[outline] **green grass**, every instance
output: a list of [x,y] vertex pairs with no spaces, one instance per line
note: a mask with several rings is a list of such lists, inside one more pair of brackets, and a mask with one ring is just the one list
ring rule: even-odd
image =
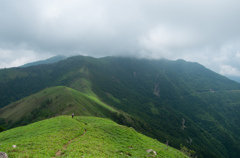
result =
[[[26,126],[16,128],[0,133],[0,150],[7,153],[10,158],[19,157],[50,157],[55,155],[56,151],[60,150],[64,144],[65,144],[70,140],[80,135],[84,132],[84,124],[73,119],[69,116],[61,116],[63,117],[58,117],[47,120],[42,121]],[[17,148],[12,148],[13,144],[17,146]]]
[[[36,108],[38,112],[42,110],[42,114],[44,114],[44,118],[51,116],[61,115],[63,114],[68,115],[73,112],[77,115],[90,116],[94,116],[107,117],[107,112],[116,112],[116,110],[99,100],[96,96],[85,94],[76,90],[66,87],[62,86],[53,87],[47,88],[35,94],[20,100],[5,107],[0,110],[0,118],[3,118],[7,120],[11,120],[14,122],[21,120],[24,117],[29,117],[29,120],[33,120],[32,111]],[[44,108],[40,106],[49,100],[50,102]]]
[[106,93],[109,98],[113,100],[113,101],[117,103],[121,103],[121,101],[110,94],[108,93]]
[[82,96],[94,102],[95,103],[96,103],[101,106],[111,111],[112,112],[116,112],[116,110],[103,102],[99,100],[99,98],[95,95],[89,95],[75,90],[70,88],[67,89],[71,90],[71,94],[75,96],[75,97]]
[[[88,117],[80,116],[73,119],[69,116],[60,116],[21,127],[16,128],[0,133],[0,150],[7,153],[9,157],[13,158],[18,157],[57,157],[55,154],[60,151],[59,157],[133,157],[150,157],[146,150],[151,149],[155,150],[158,155],[154,157],[174,158],[179,157],[177,158],[188,157],[179,151],[170,147],[167,149],[166,145],[161,143],[154,139],[145,136],[135,131],[134,129],[119,125],[108,119],[93,117]],[[17,148],[12,148],[13,144],[17,146]],[[62,149],[65,145],[66,149]]]

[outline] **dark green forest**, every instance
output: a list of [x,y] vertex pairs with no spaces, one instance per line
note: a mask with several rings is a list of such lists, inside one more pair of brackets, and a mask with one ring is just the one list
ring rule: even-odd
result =
[[[237,158],[240,153],[240,126],[239,122],[240,110],[240,84],[214,72],[197,63],[187,62],[183,60],[172,61],[163,59],[161,60],[153,60],[113,57],[96,58],[80,56],[76,56],[61,61],[57,63],[45,65],[39,65],[23,68],[18,68],[4,69],[0,70],[0,109],[11,103],[28,96],[36,93],[48,87],[59,86],[66,86],[87,94],[94,93],[103,102],[123,112],[116,114],[111,114],[111,118],[119,123],[132,126],[143,133],[159,140],[164,143],[169,142],[169,145],[179,149],[181,144],[192,150],[196,151],[198,157],[220,158],[218,157]],[[132,123],[126,121],[127,114],[135,121]],[[37,109],[33,112],[38,116],[41,109]],[[43,103],[41,108],[44,109],[44,106],[51,103]],[[2,122],[0,126],[4,126]]]

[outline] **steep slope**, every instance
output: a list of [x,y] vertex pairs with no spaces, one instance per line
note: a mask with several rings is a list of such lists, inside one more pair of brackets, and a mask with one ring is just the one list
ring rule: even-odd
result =
[[[124,157],[129,156],[136,157],[172,157],[187,158],[184,154],[153,139],[136,132],[134,129],[119,125],[112,121],[111,120],[93,117],[76,117],[73,119],[69,116],[61,116],[20,127],[16,128],[0,133],[0,150],[8,154],[8,156],[12,158],[17,157]],[[147,152],[148,149],[153,149],[157,154],[156,156],[152,153]],[[16,148],[12,147],[16,144]]]
[[[211,71],[196,63],[191,63],[180,60],[174,62],[165,60],[159,61],[140,60],[121,58],[114,58],[106,59],[101,59],[107,66],[103,66],[99,63],[93,68],[95,77],[92,82],[96,83],[94,92],[101,97],[104,101],[137,117],[142,118],[161,132],[161,137],[156,137],[164,142],[163,138],[168,139],[172,145],[176,147],[181,143],[197,151],[200,157],[237,157],[240,153],[240,139],[239,135],[240,131],[238,122],[240,113],[240,97],[239,84]],[[119,103],[114,102],[109,96],[109,94],[117,98]]]
[[207,69],[200,64],[188,62],[181,60],[174,61],[164,60],[145,60],[126,58],[107,57],[98,59],[89,57],[77,56],[68,59],[55,64],[34,66],[22,69],[18,68],[2,70],[0,72],[0,106],[5,106],[11,102],[37,92],[43,88],[60,85],[68,86],[85,94],[97,97],[102,101],[118,109],[122,110],[147,123],[151,128],[144,127],[146,134],[163,142],[169,141],[169,144],[177,148],[182,144],[196,151],[199,157],[238,157],[240,154],[240,129],[239,125],[240,105],[240,84]]

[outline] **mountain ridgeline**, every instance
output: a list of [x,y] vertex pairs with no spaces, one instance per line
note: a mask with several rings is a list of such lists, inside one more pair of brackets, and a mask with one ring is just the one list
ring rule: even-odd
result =
[[25,64],[19,67],[25,68],[23,67],[26,67],[38,65],[49,64],[56,63],[67,58],[68,57],[57,55],[59,56],[55,56],[45,60],[42,60],[30,63]]
[[[11,127],[25,124],[51,117],[64,114],[70,114],[74,110],[79,115],[85,115],[105,117],[112,119],[119,123],[134,127],[135,129],[164,143],[168,142],[171,147],[180,148],[181,144],[195,151],[198,157],[218,157],[234,158],[240,156],[240,117],[240,84],[216,73],[208,69],[197,63],[187,62],[183,60],[172,61],[166,60],[152,60],[112,57],[96,58],[80,56],[76,56],[58,62],[53,64],[32,66],[24,68],[18,68],[4,69],[0,70],[0,119],[0,126],[4,126],[8,128],[7,123],[12,125]],[[18,109],[26,109],[21,111],[21,114],[17,115]]]

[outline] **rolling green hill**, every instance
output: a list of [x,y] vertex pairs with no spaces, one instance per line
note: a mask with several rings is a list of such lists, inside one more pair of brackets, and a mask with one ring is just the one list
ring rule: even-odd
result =
[[35,121],[50,117],[57,115],[62,115],[66,114],[71,115],[74,111],[75,115],[92,116],[106,117],[112,113],[117,112],[116,110],[107,105],[102,102],[96,97],[88,95],[67,87],[59,86],[55,87],[47,88],[35,94],[20,100],[5,107],[0,110],[0,117],[5,119],[9,122],[16,122],[25,119]]
[[[24,68],[16,68],[0,70],[0,107],[4,107],[9,104],[30,95],[38,92],[48,87],[61,86],[69,87],[81,93],[81,95],[90,96],[105,104],[120,110],[126,112],[122,114],[107,116],[119,123],[131,126],[147,135],[157,139],[162,142],[168,141],[171,146],[178,148],[182,144],[196,151],[198,157],[211,158],[227,157],[237,158],[240,153],[240,127],[239,123],[240,109],[240,84],[209,70],[197,63],[193,63],[180,60],[175,61],[163,60],[150,60],[127,58],[107,57],[98,59],[90,57],[78,56],[49,65],[41,65]],[[47,111],[43,111],[41,115],[41,119],[50,117]],[[120,119],[131,115],[131,120],[135,119],[139,121],[122,121],[130,119]],[[1,122],[5,122],[0,120],[0,126],[2,126]],[[93,112],[90,115],[96,116]],[[42,111],[39,109],[34,112]],[[66,103],[67,106],[72,103]],[[41,106],[40,102],[37,106]],[[54,94],[53,101],[56,94]]]
[[121,124],[129,126],[134,128],[141,132],[147,133],[150,135],[152,134],[147,130],[152,129],[142,121],[133,117],[126,113],[113,108],[101,101],[92,93],[86,94],[64,86],[53,87],[47,88],[33,95],[24,98],[5,107],[0,110],[0,124],[8,129],[14,127],[24,125],[49,118],[61,115],[69,115],[69,116],[73,113],[77,116],[93,116],[105,118],[109,118]]
[[[25,126],[16,128],[0,133],[0,151],[7,153],[9,157],[13,158],[18,157],[71,157],[151,157],[180,158],[186,158],[187,156],[175,149],[167,146],[153,139],[136,132],[134,129],[119,125],[108,119],[92,117],[75,117],[72,120],[71,116],[61,116],[38,122]],[[149,148],[157,152],[155,156],[153,152],[148,153]],[[16,145],[15,149],[12,145]]]

